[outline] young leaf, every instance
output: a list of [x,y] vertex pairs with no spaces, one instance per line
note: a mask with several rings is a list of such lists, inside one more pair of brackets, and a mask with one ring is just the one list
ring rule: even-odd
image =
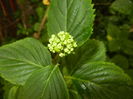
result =
[[114,99],[118,96],[119,98],[119,94],[114,90],[117,90],[117,88],[125,86],[129,86],[132,82],[129,76],[126,75],[119,67],[114,65],[115,64],[103,62],[91,62],[82,66],[74,73],[72,77],[69,78],[73,79],[74,83],[81,94],[82,96],[86,95],[91,99]]
[[50,54],[46,48],[38,41],[32,38],[28,38],[21,40],[11,44],[7,45],[4,46],[0,48],[0,72],[2,77],[7,80],[14,84],[22,84],[22,86],[31,74],[34,71],[44,67],[45,66],[52,64],[51,62],[51,58]]
[[103,43],[104,42],[102,42],[95,40],[88,40],[84,45],[78,48],[75,52],[75,54],[72,54],[66,57],[64,63],[64,65],[67,65],[68,69],[73,71],[87,62],[96,61],[104,61],[106,57],[104,56],[106,56],[105,53],[105,47]]
[[79,45],[83,44],[89,38],[92,33],[92,29],[94,18],[94,14],[93,5],[91,4],[91,0],[63,0],[65,1],[59,0],[52,0],[51,2],[49,11],[48,16],[48,31],[49,35],[55,34],[61,31],[69,32],[72,35]]
[[49,66],[45,67],[39,70],[34,72],[29,78],[26,83],[21,89],[20,87],[20,93],[18,97],[18,99],[69,99],[67,88],[61,73],[60,72],[58,66]]

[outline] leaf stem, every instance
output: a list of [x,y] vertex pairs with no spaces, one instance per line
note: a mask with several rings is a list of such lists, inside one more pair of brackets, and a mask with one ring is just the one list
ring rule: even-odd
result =
[[53,59],[53,64],[58,64],[59,60],[59,54],[57,53]]

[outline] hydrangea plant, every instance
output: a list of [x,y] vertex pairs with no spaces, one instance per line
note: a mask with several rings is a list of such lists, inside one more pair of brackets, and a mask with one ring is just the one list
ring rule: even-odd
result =
[[[33,38],[26,38],[4,46],[0,47],[0,76],[12,84],[12,86],[8,92],[7,97],[9,99],[116,99],[120,99],[120,92],[132,92],[131,87],[132,89],[132,81],[130,77],[120,68],[113,63],[105,62],[106,57],[104,44],[100,41],[88,39],[92,33],[92,29],[94,18],[94,10],[90,0],[51,0],[50,7],[48,13],[48,21],[47,26],[49,37],[49,43],[47,47],[37,40]],[[55,53],[59,54],[58,58],[61,60],[56,61],[55,55],[50,53]]]

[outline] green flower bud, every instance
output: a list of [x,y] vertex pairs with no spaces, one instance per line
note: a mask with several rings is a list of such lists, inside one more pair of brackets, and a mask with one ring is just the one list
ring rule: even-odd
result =
[[74,53],[73,51],[75,50],[73,49],[77,47],[77,43],[75,42],[73,38],[69,33],[62,31],[60,32],[56,35],[52,35],[50,39],[49,38],[49,42],[48,47],[51,52],[55,53],[59,53],[59,56],[62,57],[66,56],[67,54]]
[[59,55],[60,57],[64,57],[66,55],[64,53],[60,53]]

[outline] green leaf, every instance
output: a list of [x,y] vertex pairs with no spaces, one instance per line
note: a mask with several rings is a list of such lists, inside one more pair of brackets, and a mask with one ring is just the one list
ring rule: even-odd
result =
[[[129,33],[128,32],[129,30],[128,25],[117,26],[117,25],[110,23],[109,23],[107,27],[107,31],[108,35],[112,37],[112,39],[120,40],[119,39],[121,40],[122,39],[126,40],[124,39],[128,39]],[[109,40],[111,39],[106,38]],[[126,33],[125,34],[125,32],[126,32]]]
[[8,98],[6,99],[16,99],[17,92],[18,88],[19,87],[15,86],[11,88],[8,94]]
[[[3,79],[3,82],[1,82],[3,86],[2,89],[3,92],[4,90],[3,98],[1,99],[8,99],[8,95],[12,87],[13,89],[14,85],[8,82]],[[12,96],[13,96],[13,95],[12,94]]]
[[115,25],[110,23],[109,25],[108,23],[107,31],[107,35],[108,33],[107,38],[108,42],[109,50],[113,52],[114,51],[118,51],[122,49],[123,49],[123,44],[124,46],[125,40],[129,39],[128,38],[128,34],[129,34],[125,28],[123,26],[122,30],[123,28],[123,31],[120,29],[121,28]]
[[91,62],[86,64],[85,64],[82,66],[74,73],[72,77],[71,76],[66,78],[74,79],[73,80],[73,82],[79,91],[79,92],[82,96],[87,95],[89,99],[114,99],[118,96],[119,98],[119,94],[114,90],[117,90],[117,88],[125,86],[130,86],[130,85],[132,82],[129,76],[124,73],[119,67],[111,63],[101,62]]
[[123,49],[124,53],[128,54],[129,55],[133,56],[133,46],[132,46],[133,44],[133,40],[126,40],[123,45]]
[[132,95],[133,91],[133,87],[130,88],[126,87],[121,87],[119,88],[118,89],[119,93],[120,91],[119,95],[120,93],[119,98],[116,99],[133,99],[133,93]]
[[39,22],[40,21],[41,21],[43,17],[45,12],[44,13],[45,9],[43,7],[39,6],[38,6],[35,10],[37,14]]
[[69,99],[67,88],[61,73],[60,72],[58,66],[49,66],[45,67],[33,73],[27,81],[25,85],[20,89],[20,93],[18,97],[18,99]]
[[65,57],[64,61],[64,65],[65,65],[67,66],[69,70],[73,72],[73,71],[87,62],[98,61],[104,61],[106,57],[104,56],[106,56],[105,53],[105,47],[103,43],[104,42],[102,42],[95,40],[88,40],[85,44],[77,49],[76,48],[75,54],[72,54],[66,57]]
[[122,55],[118,54],[117,54],[111,59],[111,63],[112,62],[124,69],[128,69],[129,67],[128,59]]
[[48,15],[48,31],[49,35],[55,34],[61,31],[65,31],[70,33],[72,35],[79,45],[81,45],[89,38],[92,33],[92,29],[94,18],[94,11],[92,3],[91,5],[91,0],[63,0],[65,1],[59,0],[52,0],[51,3]]
[[133,68],[133,56],[131,57],[129,57],[129,63],[132,68]]
[[38,31],[40,27],[40,23],[38,22],[34,24],[34,31]]
[[77,90],[70,89],[69,92],[69,96],[70,94],[71,99],[82,99],[80,95]]
[[132,14],[133,8],[133,2],[130,0],[116,0],[112,3],[111,8],[112,9],[119,12],[120,13],[127,15]]
[[50,54],[46,48],[38,41],[32,38],[25,38],[27,39],[20,40],[11,44],[6,45],[0,48],[0,73],[3,78],[14,84],[22,84],[22,86],[31,74],[34,71],[44,67],[45,66],[52,64],[51,62],[51,58]]
[[133,81],[133,69],[124,70],[126,71],[126,72],[132,79]]

